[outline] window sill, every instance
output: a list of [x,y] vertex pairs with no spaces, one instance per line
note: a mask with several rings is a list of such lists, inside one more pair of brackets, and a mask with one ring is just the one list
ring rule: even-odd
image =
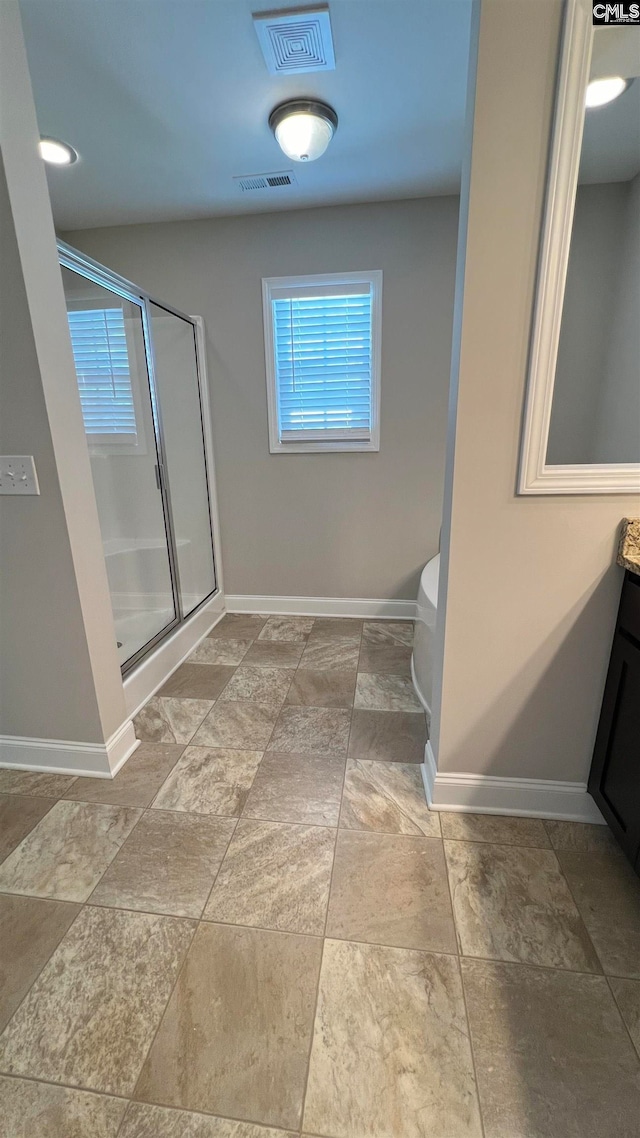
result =
[[301,441],[289,442],[274,442],[270,444],[270,454],[341,452],[379,452],[380,447],[378,439],[358,440],[350,440],[346,439],[334,440]]

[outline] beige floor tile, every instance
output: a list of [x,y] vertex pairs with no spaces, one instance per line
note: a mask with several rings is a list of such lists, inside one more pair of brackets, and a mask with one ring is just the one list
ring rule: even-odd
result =
[[273,616],[268,618],[258,637],[258,640],[294,642],[305,642],[311,630],[315,619],[306,617],[295,617]]
[[166,917],[87,906],[83,909],[50,959],[0,1038],[0,1069],[10,1074],[21,1075],[121,1095],[130,1095],[193,934],[193,923]]
[[359,655],[358,671],[363,673],[378,674],[388,673],[405,676],[411,676],[410,666],[412,649],[409,645],[391,644],[363,644]]
[[54,803],[51,798],[39,798],[34,796],[8,795],[0,795],[0,862],[4,860],[21,842],[52,807]]
[[244,664],[249,665],[295,669],[298,665],[304,649],[304,643],[265,641],[256,640],[248,651],[244,659]]
[[294,753],[346,754],[349,736],[351,713],[345,709],[285,706],[279,716],[268,747],[269,750]]
[[412,646],[413,642],[414,628],[413,622],[409,621],[398,622],[392,621],[384,621],[376,622],[364,621],[362,639],[364,644],[380,645],[385,644],[395,644]]
[[169,698],[154,696],[134,718],[134,727],[138,738],[146,742],[188,744],[213,705],[213,700],[204,700]]
[[234,666],[219,664],[199,664],[188,661],[180,666],[169,678],[159,692],[160,697],[171,697],[210,700],[215,701],[224,690],[235,671]]
[[440,839],[338,830],[326,934],[335,938],[444,952],[456,953],[456,941],[442,846]]
[[345,1138],[481,1138],[481,1128],[458,964],[456,958],[378,946],[329,941],[325,944],[304,1119],[305,1133]]
[[358,672],[354,705],[357,709],[425,714],[415,692],[411,679],[405,676],[387,675],[377,675]]
[[324,930],[333,858],[335,831],[321,827],[258,821],[243,818],[239,822],[205,909],[204,918],[212,921],[321,936]]
[[440,837],[440,815],[436,812],[431,812],[427,805],[420,769],[416,764],[384,763],[372,761],[348,760],[340,822],[342,828],[383,832],[394,834],[408,834]]
[[558,857],[576,903],[596,949],[604,970],[608,974],[640,979],[640,881],[619,848],[585,853],[577,851],[558,851]]
[[117,806],[58,801],[0,867],[0,891],[80,902],[86,900],[140,816],[140,811]]
[[550,848],[550,842],[542,820],[532,818],[449,812],[442,811],[441,815],[442,833],[446,839],[546,848]]
[[149,804],[184,750],[184,744],[168,744],[142,743],[112,780],[79,776],[64,797],[70,800],[120,805],[144,808]]
[[213,708],[193,737],[193,746],[255,750],[264,750],[269,742],[278,714],[278,708],[269,703],[245,702],[219,702]]
[[116,1138],[127,1104],[125,1099],[20,1079],[0,1076],[0,1113],[3,1138]]
[[262,758],[243,811],[243,816],[266,820],[337,826],[345,767],[344,756],[287,754],[268,752]]
[[300,667],[295,673],[285,701],[287,705],[352,708],[355,690],[356,672],[352,670],[313,670]]
[[75,780],[75,776],[71,776],[3,769],[0,772],[0,793],[13,794],[33,795],[57,799],[63,795],[68,790]]
[[333,637],[325,639],[314,638],[307,643],[300,662],[300,667],[304,669],[312,669],[316,671],[337,670],[349,670],[356,672],[358,663],[360,639],[341,639]]
[[316,638],[325,639],[331,637],[360,639],[362,634],[363,620],[354,618],[315,618],[309,639],[312,640]]
[[199,927],[137,1085],[136,1099],[295,1129],[299,1126],[322,945],[319,938],[205,923]]
[[377,761],[409,763],[423,763],[424,754],[427,737],[425,716],[412,713],[368,711],[354,709],[348,751],[350,758]]
[[235,824],[232,818],[215,818],[200,814],[179,813],[153,810],[143,816],[93,892],[90,903],[197,918],[201,916],[206,900],[231,838]]
[[256,614],[226,613],[223,617],[207,635],[211,638],[244,639],[254,639],[263,628],[267,618]]
[[465,955],[582,971],[599,972],[600,968],[585,928],[558,865],[556,856],[551,850],[455,841],[444,841],[460,951]]
[[280,708],[284,701],[294,674],[293,670],[243,664],[237,669],[233,678],[226,688],[220,701],[247,701],[261,703]]
[[486,1138],[617,1138],[635,1138],[640,1116],[640,1066],[604,978],[514,965],[462,960],[462,971]]
[[2,1031],[22,1000],[31,985],[68,929],[79,910],[79,906],[69,903],[15,895],[0,895],[0,1033]]
[[640,981],[616,978],[610,978],[609,983],[624,1021],[640,1059]]
[[545,820],[544,824],[553,847],[558,850],[572,850],[585,852],[618,848],[612,833],[606,825],[584,824],[567,821]]
[[241,663],[253,641],[248,638],[235,638],[231,639],[207,637],[200,644],[191,655],[188,662],[192,664],[202,664],[236,666]]
[[123,1126],[117,1138],[292,1138],[290,1131],[284,1131],[249,1123],[235,1121],[198,1113],[133,1102],[129,1106]]
[[164,783],[153,802],[153,808],[207,814],[214,814],[235,817],[240,815],[262,756],[262,752],[196,747],[188,747]]

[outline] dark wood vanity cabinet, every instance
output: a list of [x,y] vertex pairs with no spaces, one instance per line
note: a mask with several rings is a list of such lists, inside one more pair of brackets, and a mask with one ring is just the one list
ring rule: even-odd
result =
[[589,790],[634,867],[640,874],[640,576],[627,572],[624,581],[589,781]]

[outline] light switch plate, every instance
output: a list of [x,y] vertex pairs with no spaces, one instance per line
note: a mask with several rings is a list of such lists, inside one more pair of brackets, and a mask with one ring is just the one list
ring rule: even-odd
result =
[[33,456],[0,456],[0,495],[40,495],[39,486]]

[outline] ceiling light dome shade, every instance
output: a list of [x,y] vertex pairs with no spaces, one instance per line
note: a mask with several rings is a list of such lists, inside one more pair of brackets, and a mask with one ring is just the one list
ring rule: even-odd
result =
[[338,118],[334,110],[327,105],[317,101],[298,99],[278,106],[270,113],[269,124],[279,145],[287,157],[294,161],[301,162],[314,161],[325,152],[337,128]]
[[51,137],[41,136],[39,143],[39,152],[42,159],[49,164],[60,166],[67,166],[76,162],[78,158],[78,153],[68,144],[60,140]]
[[630,84],[630,80],[619,76],[614,76],[592,80],[588,85],[585,100],[585,104],[588,109],[599,107],[605,105],[619,97],[627,88]]

